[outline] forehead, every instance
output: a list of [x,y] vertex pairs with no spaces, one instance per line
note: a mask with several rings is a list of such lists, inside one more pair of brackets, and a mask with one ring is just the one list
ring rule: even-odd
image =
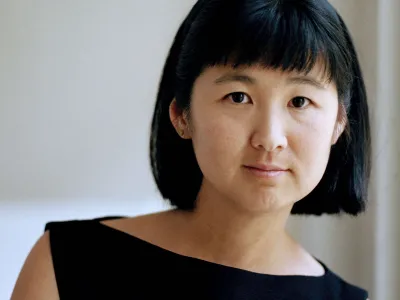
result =
[[[216,65],[207,67],[199,76],[198,81],[209,84],[211,83],[216,84],[232,81],[240,81],[250,83],[256,83],[260,77],[268,77],[268,80],[285,80],[291,78],[302,78],[304,83],[314,83],[315,86],[319,85],[322,87],[335,86],[334,82],[329,81],[328,72],[324,65],[320,62],[317,62],[309,72],[300,72],[295,70],[289,71],[285,71],[281,69],[274,69],[270,67],[266,67],[260,64],[246,65],[242,65],[234,68],[232,65]],[[302,80],[297,80],[298,84]],[[261,82],[266,82],[262,80]]]

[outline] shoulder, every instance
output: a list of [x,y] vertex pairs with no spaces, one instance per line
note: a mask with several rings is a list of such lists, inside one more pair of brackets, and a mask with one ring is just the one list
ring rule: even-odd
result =
[[326,288],[339,299],[344,300],[368,300],[368,292],[364,289],[347,281],[337,274],[330,270],[327,266],[321,262],[319,263],[323,264],[326,271]]
[[78,219],[58,221],[52,221],[45,224],[45,231],[53,232],[58,231],[69,231],[73,230],[77,228],[82,229],[83,227],[87,227],[93,224],[101,222],[114,221],[116,221],[127,218],[123,216],[104,216],[106,217],[101,217],[90,219]]
[[[103,260],[99,265],[98,257],[112,253],[115,261],[118,254],[125,247],[127,240],[129,245],[138,245],[131,242],[136,240],[125,238],[121,239],[122,235],[105,228],[109,227],[129,234],[147,238],[150,240],[157,228],[162,214],[154,214],[134,217],[118,216],[110,216],[91,219],[82,219],[55,221],[45,224],[45,231],[32,248],[21,270],[13,291],[12,300],[58,299],[62,296],[69,295],[74,291],[83,290],[82,283],[89,284],[85,275],[90,274],[95,275],[99,268],[106,267],[108,262]],[[119,243],[117,247],[114,242]],[[101,224],[106,226],[99,226]]]
[[[104,245],[104,240],[110,238],[122,236],[114,233],[118,231],[141,238],[159,234],[160,222],[164,218],[164,212],[145,215],[141,215],[133,217],[123,216],[109,216],[90,219],[80,219],[61,221],[50,222],[46,224],[45,231],[49,231],[49,239],[50,247],[53,257],[58,247],[64,252],[68,250],[71,254],[77,251],[84,251],[94,247],[100,243]],[[106,229],[115,229],[114,232]]]
[[[65,269],[63,265],[68,264],[69,258],[74,259],[74,252],[78,252],[84,239],[88,237],[87,233],[91,229],[94,222],[100,222],[104,220],[116,219],[121,217],[105,217],[101,218],[88,220],[73,220],[50,222],[45,225],[45,231],[42,236],[38,239],[30,251],[26,258],[15,285],[11,300],[36,299],[59,299],[59,291],[60,287],[57,278],[61,271]],[[89,236],[95,237],[95,234]]]
[[171,211],[166,211],[164,212],[158,212],[149,214],[126,218],[113,218],[103,219],[99,222],[109,227],[125,233],[129,235],[134,236],[147,241],[157,243],[156,241],[166,235],[159,232],[165,233],[166,229],[170,227],[172,222],[170,217],[174,213]]
[[45,232],[37,241],[31,250],[24,263],[15,285],[11,300],[23,300],[28,299],[32,300],[39,299],[59,299],[57,287],[54,273],[50,248],[49,233]]

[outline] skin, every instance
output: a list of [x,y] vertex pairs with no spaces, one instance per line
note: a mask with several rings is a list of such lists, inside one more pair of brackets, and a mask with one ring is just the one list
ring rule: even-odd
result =
[[34,300],[45,299],[54,300],[59,298],[51,256],[49,238],[49,234],[47,231],[36,243],[26,259],[18,278],[11,297],[11,300],[30,299]]
[[[291,82],[302,75],[296,74],[289,75],[281,72],[253,68],[236,72],[223,67],[209,69],[199,77],[195,84],[191,106],[191,123],[184,119],[179,122],[187,134],[186,138],[192,139],[197,159],[204,176],[202,196],[212,189],[219,193],[218,197],[225,200],[236,209],[251,214],[263,214],[290,208],[294,203],[308,194],[315,187],[322,177],[328,161],[331,145],[337,141],[334,131],[338,114],[338,102],[335,84],[326,85],[322,88],[317,88],[308,83]],[[278,165],[291,171],[277,180],[259,180],[243,171],[242,165],[269,163]],[[315,69],[308,77],[318,78],[318,73]],[[171,107],[172,119],[180,118]],[[227,78],[221,83],[221,76],[237,76]],[[245,94],[232,96],[228,94],[238,92]],[[310,98],[313,103],[300,97]],[[234,103],[239,99],[241,104]],[[295,107],[294,102],[301,108]],[[245,76],[251,78],[244,80]],[[217,79],[220,83],[215,84]]]
[[[171,105],[170,112],[172,123],[183,138],[192,139],[195,154],[204,177],[197,201],[197,211],[185,216],[188,240],[197,237],[197,255],[211,261],[262,273],[283,274],[322,274],[321,266],[299,245],[284,230],[293,205],[313,190],[322,178],[327,164],[331,147],[343,132],[345,122],[342,117],[335,84],[326,82],[323,77],[321,65],[317,65],[308,75],[269,70],[257,66],[236,70],[220,66],[207,69],[195,82],[192,97],[190,115],[181,112],[174,101]],[[277,178],[268,179],[255,176],[243,166],[267,162],[289,170]]]
[[[265,274],[319,276],[323,275],[324,268],[286,232],[285,227],[293,205],[313,190],[323,176],[328,160],[331,146],[336,143],[345,126],[345,120],[342,116],[335,84],[325,82],[321,76],[321,66],[317,65],[308,75],[270,70],[255,66],[235,70],[220,66],[206,69],[194,83],[190,112],[184,112],[178,108],[175,99],[170,106],[170,119],[181,138],[192,140],[195,153],[204,177],[197,201],[197,208],[193,213],[174,210],[124,219],[104,221],[105,225],[125,232],[147,241],[155,245],[182,255],[203,259],[211,262]],[[51,258],[48,233],[45,233],[34,246],[20,272],[11,300],[59,299]],[[244,166],[258,163],[275,164],[288,170],[280,176],[275,178],[257,177]]]

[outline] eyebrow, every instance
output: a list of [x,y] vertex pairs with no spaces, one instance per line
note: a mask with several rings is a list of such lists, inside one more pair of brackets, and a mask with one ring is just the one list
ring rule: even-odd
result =
[[302,84],[314,86],[316,88],[321,90],[325,90],[326,88],[324,85],[324,84],[317,80],[308,76],[298,76],[294,77],[290,77],[286,80],[288,84]]
[[218,85],[231,82],[241,82],[247,84],[254,84],[258,81],[255,78],[244,74],[235,74],[229,73],[224,75],[223,75],[215,80],[214,83]]
[[[231,82],[239,82],[253,85],[257,83],[257,79],[248,75],[244,74],[237,73],[233,74],[234,73],[229,73],[221,76],[214,81],[214,83],[218,85]],[[287,78],[286,83],[289,84],[306,85],[310,85],[316,88],[321,90],[325,90],[326,88],[323,83],[309,76],[295,76]]]

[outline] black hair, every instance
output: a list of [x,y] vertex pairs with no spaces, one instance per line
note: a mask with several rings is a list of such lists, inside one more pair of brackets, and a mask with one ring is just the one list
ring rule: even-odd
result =
[[365,210],[370,169],[371,146],[369,116],[365,86],[354,45],[346,25],[335,9],[326,0],[198,0],[182,24],[176,35],[166,61],[160,83],[151,127],[150,156],[153,175],[163,198],[168,199],[173,206],[183,210],[193,210],[196,205],[196,200],[201,184],[203,176],[196,159],[191,141],[180,138],[170,120],[168,109],[174,98],[182,111],[189,111],[193,85],[197,77],[208,67],[218,65],[228,65],[234,68],[259,64],[267,68],[308,73],[318,61],[322,59],[326,79],[336,83],[340,105],[345,112],[347,122],[345,132],[332,147],[326,170],[321,180],[313,191],[293,206],[292,214],[338,214],[344,212],[354,216]]

